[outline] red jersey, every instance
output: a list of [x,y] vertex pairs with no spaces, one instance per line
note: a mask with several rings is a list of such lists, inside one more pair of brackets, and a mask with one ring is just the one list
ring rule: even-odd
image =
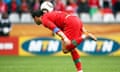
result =
[[59,27],[62,31],[64,27],[65,16],[66,18],[67,14],[67,13],[59,11],[57,11],[53,12],[47,13],[42,16],[42,24],[46,27],[52,30],[56,27]]
[[82,23],[78,17],[71,15],[68,14],[64,12],[59,11],[55,11],[53,12],[47,13],[42,16],[42,24],[46,27],[53,31],[56,27],[60,28],[65,34],[69,39],[77,38],[77,37],[81,36],[82,32]]

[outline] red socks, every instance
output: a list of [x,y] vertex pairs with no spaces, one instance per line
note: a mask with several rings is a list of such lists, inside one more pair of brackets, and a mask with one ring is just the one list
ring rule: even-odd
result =
[[66,46],[67,50],[71,50],[75,48],[77,46],[82,42],[82,38],[80,38],[72,40],[70,45]]
[[76,67],[77,71],[81,71],[82,69],[81,63],[79,59],[80,59],[80,56],[76,50],[74,49],[75,50],[71,51],[71,55]]

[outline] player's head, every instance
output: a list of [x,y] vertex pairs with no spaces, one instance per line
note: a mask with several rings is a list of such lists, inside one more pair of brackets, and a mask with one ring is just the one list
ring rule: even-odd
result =
[[34,20],[37,25],[40,25],[42,23],[41,20],[41,16],[43,16],[44,12],[41,10],[37,10],[39,11],[34,11],[31,13]]

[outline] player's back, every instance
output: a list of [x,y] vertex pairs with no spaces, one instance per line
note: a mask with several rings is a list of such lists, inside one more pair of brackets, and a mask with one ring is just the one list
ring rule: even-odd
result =
[[62,29],[63,29],[65,24],[64,23],[65,19],[68,14],[64,12],[58,11],[53,11],[55,12],[50,12],[43,15],[42,19],[45,20],[47,19],[54,23],[55,25]]

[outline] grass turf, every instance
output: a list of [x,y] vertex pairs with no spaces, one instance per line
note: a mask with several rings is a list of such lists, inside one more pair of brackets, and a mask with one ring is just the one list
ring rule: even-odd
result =
[[[67,56],[60,57],[54,56],[30,56],[26,57],[18,56],[0,56],[0,72],[76,72],[74,64],[71,59],[71,57]],[[82,63],[84,72],[120,72],[120,57],[106,56],[89,56],[87,57],[81,57],[82,61],[81,59]]]

